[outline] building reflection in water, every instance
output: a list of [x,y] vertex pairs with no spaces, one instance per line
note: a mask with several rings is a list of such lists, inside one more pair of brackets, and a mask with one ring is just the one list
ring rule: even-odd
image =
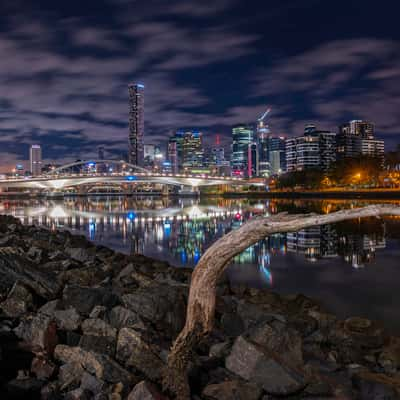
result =
[[[257,215],[270,215],[281,211],[296,212],[332,212],[344,207],[356,207],[363,202],[314,202],[293,200],[261,201],[215,199],[201,202],[191,199],[186,199],[111,197],[94,197],[92,198],[71,198],[61,202],[33,200],[8,200],[0,203],[0,212],[11,214],[17,217],[25,224],[36,224],[46,226],[52,229],[65,228],[74,231],[84,232],[91,240],[110,246],[120,251],[145,254],[164,259],[178,266],[195,266],[204,252],[215,240],[228,232],[241,226],[246,220]],[[273,285],[273,275],[271,268],[274,256],[284,256],[289,253],[313,262],[323,259],[339,257],[356,268],[360,268],[374,260],[377,250],[385,248],[385,229],[383,220],[375,220],[370,224],[353,221],[337,224],[309,228],[293,233],[273,235],[249,248],[234,258],[233,264],[257,264],[262,281],[269,285]]]

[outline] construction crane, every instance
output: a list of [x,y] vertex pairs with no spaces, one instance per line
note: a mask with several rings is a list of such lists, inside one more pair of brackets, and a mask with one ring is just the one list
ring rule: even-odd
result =
[[271,110],[269,107],[264,113],[258,120],[258,125],[257,129],[259,137],[260,136],[264,136],[264,137],[270,133],[268,125],[265,124],[264,121],[270,112]]
[[264,120],[270,112],[271,110],[269,107],[264,113],[258,120],[259,122],[263,122]]

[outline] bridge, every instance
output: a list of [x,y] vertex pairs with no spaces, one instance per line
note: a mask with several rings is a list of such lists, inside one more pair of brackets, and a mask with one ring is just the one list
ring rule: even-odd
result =
[[83,161],[67,164],[55,169],[48,173],[40,176],[32,177],[19,177],[0,180],[0,188],[19,188],[34,189],[48,191],[62,191],[66,189],[83,186],[92,186],[96,185],[115,186],[133,185],[142,183],[191,188],[196,190],[201,187],[221,185],[238,186],[253,184],[260,186],[264,184],[257,182],[253,183],[246,179],[233,177],[187,174],[155,173],[140,167],[128,163],[123,161],[109,160],[94,160],[92,161]]

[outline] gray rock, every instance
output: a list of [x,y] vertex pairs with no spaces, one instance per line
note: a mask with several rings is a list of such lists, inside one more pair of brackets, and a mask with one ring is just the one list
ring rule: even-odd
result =
[[56,382],[50,382],[41,388],[40,397],[41,400],[58,400],[62,398],[59,387],[59,385],[58,381],[54,381]]
[[68,247],[66,248],[65,249],[65,253],[69,255],[72,259],[83,263],[94,260],[95,256],[95,252],[92,250],[95,250],[90,248],[72,247]]
[[276,320],[265,322],[263,322],[253,327],[248,335],[249,340],[259,345],[264,349],[279,355],[280,359],[288,364],[300,367],[303,365],[302,346],[302,339],[300,335],[296,330],[289,328],[286,324]]
[[68,285],[64,288],[63,295],[63,302],[66,307],[74,307],[80,314],[89,315],[95,306],[100,305],[111,308],[113,306],[118,302],[118,298],[108,289],[99,287],[98,288],[75,285]]
[[54,355],[56,359],[65,363],[75,363],[79,365],[88,372],[97,377],[97,378],[109,383],[116,383],[121,382],[126,386],[130,385],[134,378],[132,375],[109,357],[105,355],[87,351],[79,347],[71,347],[63,345],[58,345],[55,349]]
[[15,318],[24,315],[28,310],[33,308],[33,299],[32,295],[28,289],[17,281],[12,287],[7,297],[7,299],[0,304],[0,307],[3,311],[5,315]]
[[360,374],[356,374],[352,377],[353,385],[359,392],[359,398],[365,400],[400,400],[400,378],[391,378],[383,374],[377,374],[366,372],[361,372]]
[[67,400],[90,400],[92,396],[91,396],[90,392],[87,391],[81,388],[77,388],[65,394],[64,399]]
[[105,382],[86,372],[83,372],[81,379],[81,385],[80,387],[81,389],[89,391],[94,395],[101,393],[105,388],[106,386]]
[[15,335],[24,341],[33,348],[37,348],[43,351],[44,349],[49,354],[51,354],[58,340],[56,333],[56,325],[52,318],[48,316],[40,314],[35,315],[37,316],[28,316],[22,319],[19,325],[14,330]]
[[44,273],[37,270],[37,269],[22,250],[18,248],[8,247],[0,248],[0,274],[1,278],[0,283],[0,293],[8,292],[17,281],[24,285],[38,295],[48,300],[56,297],[60,290],[60,286],[54,273]]
[[268,354],[258,345],[247,340],[241,336],[236,339],[230,355],[226,358],[226,368],[241,377],[263,387],[267,393],[275,395],[287,395],[295,393],[305,387],[306,383],[304,376],[301,372],[292,368],[280,361],[277,355],[272,353]]
[[145,329],[143,322],[136,312],[130,310],[124,307],[120,306],[115,306],[109,313],[108,318],[111,325],[116,328],[119,329],[123,327],[135,327]]
[[143,373],[152,380],[160,379],[164,364],[158,355],[159,351],[145,341],[140,333],[130,328],[123,328],[119,331],[117,343],[116,359],[125,365]]
[[84,371],[84,370],[81,364],[77,362],[68,362],[59,368],[58,380],[60,387],[60,391],[70,390],[78,387],[80,384]]
[[102,336],[106,336],[116,338],[117,330],[111,326],[101,319],[97,318],[90,318],[83,321],[82,325],[82,329],[85,335]]
[[35,264],[39,264],[41,261],[43,257],[43,251],[42,249],[35,246],[33,246],[28,250],[27,254],[28,258],[34,262]]
[[224,341],[226,342],[217,343],[211,346],[209,352],[209,356],[212,357],[221,358],[225,358],[229,353],[231,348],[231,344],[230,341]]
[[46,315],[52,316],[55,310],[60,309],[60,307],[61,303],[59,299],[55,299],[57,300],[52,300],[46,303],[41,307],[38,310],[38,312]]
[[240,335],[244,332],[245,328],[245,327],[244,323],[239,315],[235,313],[224,313],[221,318],[221,328],[223,332],[227,335],[231,337],[235,337]]
[[89,335],[83,335],[80,339],[78,345],[82,348],[88,351],[94,352],[107,355],[111,357],[114,357],[116,349],[116,338],[114,337],[101,336]]
[[218,400],[258,400],[262,393],[262,389],[258,386],[253,383],[235,380],[231,380],[216,384],[212,384],[205,387],[201,395],[207,399]]
[[38,355],[32,361],[31,367],[31,371],[38,379],[42,379],[45,380],[50,378],[54,373],[56,369],[56,367],[54,363],[48,359],[42,356]]
[[116,345],[117,330],[102,320],[97,318],[91,318],[84,321],[82,325],[82,329],[84,334],[79,342],[79,346],[87,350],[94,351],[100,353],[106,354],[110,356],[114,356]]
[[107,308],[99,305],[94,307],[89,316],[91,318],[97,318],[104,319],[105,316],[107,312]]
[[170,335],[177,335],[184,326],[186,311],[186,300],[187,290],[186,286],[155,283],[137,290],[133,293],[126,294],[122,296],[122,301],[125,307],[133,311],[143,318],[149,321],[153,324],[160,330]]
[[6,384],[6,390],[7,398],[14,399],[29,399],[38,398],[40,394],[42,388],[45,382],[41,380],[27,377],[23,379],[14,379],[10,381]]
[[141,382],[137,384],[129,394],[127,398],[127,400],[169,400],[164,396],[150,383],[145,381],[141,381]]

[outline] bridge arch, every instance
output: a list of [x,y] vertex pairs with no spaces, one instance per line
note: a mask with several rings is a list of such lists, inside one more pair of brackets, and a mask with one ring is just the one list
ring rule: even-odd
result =
[[77,167],[85,165],[88,165],[92,163],[97,165],[98,164],[112,164],[121,165],[129,168],[135,171],[135,170],[142,173],[149,174],[151,173],[147,170],[138,166],[122,160],[100,160],[92,159],[94,160],[78,161],[74,162],[63,165],[49,172],[47,175],[58,175],[62,171],[70,168]]

